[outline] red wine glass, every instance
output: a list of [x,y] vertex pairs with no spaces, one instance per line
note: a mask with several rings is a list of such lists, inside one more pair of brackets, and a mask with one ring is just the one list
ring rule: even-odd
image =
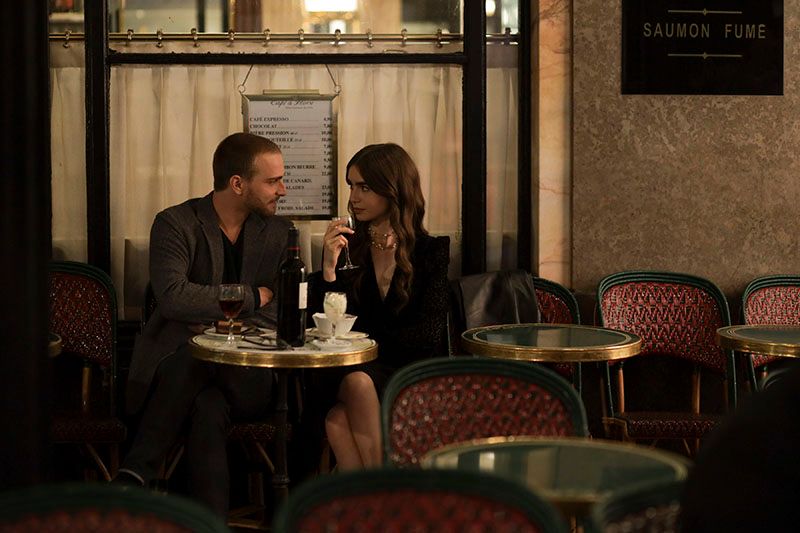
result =
[[231,345],[235,345],[235,338],[233,333],[234,323],[234,319],[240,314],[244,301],[244,285],[238,284],[224,284],[219,286],[219,302],[221,310],[229,322],[228,333],[226,344]]

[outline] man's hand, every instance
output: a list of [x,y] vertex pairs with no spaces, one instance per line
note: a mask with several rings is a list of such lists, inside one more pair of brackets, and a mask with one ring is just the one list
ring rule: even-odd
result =
[[258,287],[260,300],[260,307],[263,307],[268,304],[273,300],[274,296],[273,292],[269,288],[265,287]]

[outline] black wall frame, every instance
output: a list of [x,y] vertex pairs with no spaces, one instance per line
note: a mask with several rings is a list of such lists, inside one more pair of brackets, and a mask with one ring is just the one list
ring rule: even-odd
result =
[[86,93],[85,97],[86,119],[86,144],[87,230],[87,255],[89,263],[111,273],[110,222],[110,195],[109,92],[110,66],[107,60],[108,52],[108,36],[107,27],[108,13],[106,0],[86,0],[84,7],[85,11],[85,53]]
[[[88,258],[90,263],[110,273],[111,262],[110,247],[109,125],[109,82],[111,65],[128,64],[370,64],[458,64],[463,66],[462,131],[462,274],[483,273],[486,269],[486,50],[484,1],[480,0],[465,0],[464,52],[451,54],[199,54],[126,54],[109,52],[106,25],[108,14],[106,0],[86,0],[86,114]],[[518,207],[518,267],[532,271],[531,166],[531,37],[528,30],[531,26],[531,1],[520,0],[519,82]]]
[[0,490],[47,482],[51,455],[49,433],[52,399],[51,360],[47,355],[48,329],[48,288],[47,265],[50,258],[51,238],[50,94],[46,2],[1,2],[0,7],[0,72],[5,80],[0,87],[0,210],[0,229],[4,251],[0,256],[0,293],[5,301],[0,322],[0,423],[6,436],[0,448]]

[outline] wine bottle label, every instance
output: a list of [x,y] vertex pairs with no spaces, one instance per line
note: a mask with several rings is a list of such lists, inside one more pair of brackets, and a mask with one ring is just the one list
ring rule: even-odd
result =
[[298,308],[302,310],[307,308],[307,304],[308,282],[300,282],[299,285]]

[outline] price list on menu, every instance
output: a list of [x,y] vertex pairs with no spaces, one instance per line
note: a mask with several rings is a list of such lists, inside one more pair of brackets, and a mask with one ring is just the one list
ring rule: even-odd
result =
[[299,94],[265,94],[261,95],[243,95],[243,108],[245,131],[268,138],[280,146],[284,158],[286,195],[279,204],[277,214],[295,219],[330,219],[336,208],[336,119],[331,102],[335,95]]

